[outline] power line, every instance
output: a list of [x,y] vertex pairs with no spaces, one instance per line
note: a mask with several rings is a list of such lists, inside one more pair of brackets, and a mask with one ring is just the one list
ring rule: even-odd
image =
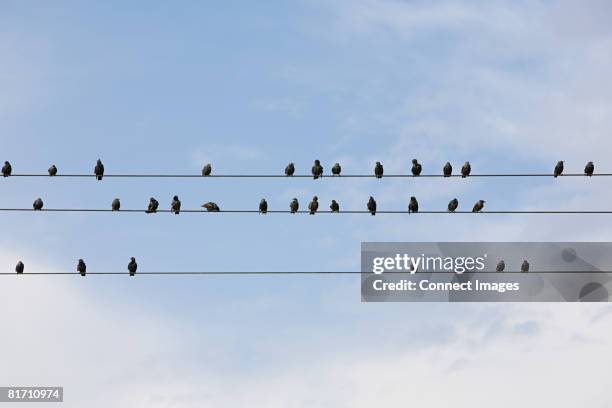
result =
[[[498,275],[509,274],[592,274],[603,274],[612,273],[612,271],[602,271],[598,270],[594,271],[565,271],[531,271],[527,272],[517,271],[505,271],[501,272],[493,271],[469,271],[461,274],[451,271],[419,271],[413,274],[406,271],[387,271],[378,275],[371,272],[351,271],[228,271],[224,272],[202,271],[148,272],[146,271],[134,273],[137,275],[162,275],[169,276],[174,275],[178,276],[195,275],[241,276],[246,275],[292,275],[296,276],[301,275],[352,275],[363,274],[377,276],[381,276],[389,274],[404,274],[408,275],[431,274],[455,274],[459,276],[465,275],[466,276],[471,273],[490,274]],[[61,275],[80,275],[80,272],[25,272],[22,274],[4,272],[0,272],[1,276],[16,275],[16,276],[29,275],[39,276],[46,275],[52,276]],[[86,275],[129,275],[129,272],[87,272]]]

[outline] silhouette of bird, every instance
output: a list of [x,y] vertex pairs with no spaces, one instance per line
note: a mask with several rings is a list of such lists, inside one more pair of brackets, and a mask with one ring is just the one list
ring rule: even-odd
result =
[[134,276],[137,270],[138,265],[137,264],[136,259],[133,257],[131,257],[131,259],[127,267],[130,276]]
[[181,206],[181,202],[178,197],[178,196],[175,195],[171,203],[171,210],[174,211],[174,214],[177,215],[180,213]]
[[318,178],[323,176],[323,172],[324,170],[319,160],[315,160],[311,170],[312,174],[314,179],[318,179]]
[[586,165],[584,171],[585,175],[589,176],[589,177],[593,175],[594,171],[594,163],[591,161],[589,161]]
[[202,176],[210,176],[212,172],[212,165],[209,163],[205,165],[202,170]]
[[264,197],[262,198],[259,205],[259,212],[262,214],[266,214],[268,210],[268,204]]
[[383,177],[384,170],[382,164],[378,161],[377,161],[375,166],[374,173],[377,179],[378,177],[379,179]]
[[418,212],[418,202],[416,198],[417,197],[412,196],[409,203],[408,210],[409,213],[414,213]]
[[330,207],[331,212],[334,213],[339,213],[340,211],[340,207],[336,200],[332,200]]
[[220,210],[219,206],[216,203],[212,202],[208,202],[202,205],[202,207],[206,209],[209,212],[219,212]]
[[421,174],[422,170],[422,165],[419,163],[418,163],[417,159],[413,159],[412,162],[412,172],[413,176],[418,176]]
[[120,205],[120,200],[119,198],[115,198],[112,202],[111,207],[112,207],[112,211],[120,211],[121,203]]
[[159,206],[159,203],[155,198],[151,197],[148,206],[147,210],[145,212],[149,214],[152,213],[156,213]]
[[332,175],[335,176],[340,176],[341,172],[341,166],[339,163],[335,163],[333,167],[332,168]]
[[476,202],[472,210],[472,212],[478,212],[482,211],[482,210],[484,206],[485,202],[484,200],[480,200]]
[[96,177],[97,180],[101,180],[103,179],[104,171],[104,166],[101,161],[102,160],[98,159],[94,169],[94,173]]
[[455,198],[448,203],[448,211],[451,212],[455,212],[455,211],[458,207],[458,200]]
[[2,168],[2,174],[4,177],[8,177],[10,176],[12,172],[12,168],[11,164],[7,161],[6,162],[5,160],[4,165]]
[[292,214],[296,214],[299,209],[299,203],[297,198],[293,198],[293,199],[290,204],[290,210]]
[[16,266],[15,269],[16,273],[19,274],[23,274],[24,270],[24,265],[22,261],[19,261]]
[[309,204],[309,206],[310,214],[313,215],[317,212],[319,205],[317,196],[314,196],[312,200]]
[[78,262],[77,268],[77,272],[79,272],[81,276],[85,276],[86,274],[86,265],[83,259],[79,259]]
[[371,195],[367,204],[367,208],[369,212],[370,212],[372,216],[376,215],[377,204],[375,200]]
[[285,175],[288,176],[293,176],[295,172],[295,166],[293,162],[292,162],[288,164],[285,169]]
[[43,201],[41,198],[38,198],[34,201],[33,205],[33,209],[38,211],[42,210],[43,206]]
[[530,265],[528,261],[526,260],[524,260],[521,266],[521,272],[528,272],[530,267]]
[[554,177],[556,178],[561,175],[564,169],[564,162],[559,160],[555,167],[554,172]]
[[443,168],[443,173],[444,177],[450,177],[452,173],[452,167],[450,163],[448,161]]
[[49,176],[56,176],[58,171],[57,167],[54,164],[49,167],[48,172]]
[[471,166],[469,162],[470,161],[466,161],[462,167],[461,172],[462,179],[463,178],[465,178],[470,175],[471,171]]

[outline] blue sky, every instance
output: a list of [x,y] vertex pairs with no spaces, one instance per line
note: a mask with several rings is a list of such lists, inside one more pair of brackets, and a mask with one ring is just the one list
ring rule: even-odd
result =
[[[565,160],[567,171],[581,172],[587,160],[595,161],[597,171],[612,171],[610,166],[612,35],[607,2],[450,2],[342,0],[250,3],[233,1],[213,5],[202,2],[0,2],[0,160],[10,160],[15,172],[44,172],[52,162],[64,173],[90,172],[99,157],[109,173],[138,172],[198,173],[206,161],[219,173],[281,173],[289,160],[303,173],[319,158],[328,169],[339,160],[347,173],[370,172],[378,159],[388,172],[409,172],[411,158],[417,157],[427,172],[438,172],[448,160],[458,169],[468,159],[475,171],[551,171],[557,160]],[[461,386],[466,377],[488,385],[482,399],[503,389],[488,378],[505,375],[519,384],[534,401],[568,379],[553,371],[562,354],[568,366],[588,372],[581,381],[597,385],[606,360],[597,354],[612,340],[606,326],[609,310],[598,306],[360,304],[358,279],[348,277],[90,278],[5,278],[0,286],[1,324],[15,329],[2,336],[0,384],[64,384],[68,406],[93,406],[92,394],[102,406],[357,406],[405,403],[411,396],[401,378],[415,378],[412,398],[421,406],[446,407],[445,396],[430,396],[431,382],[446,381],[456,405],[467,406],[474,397]],[[361,241],[524,240],[610,240],[611,219],[590,217],[482,216],[393,216],[183,215],[22,213],[1,215],[0,261],[9,272],[21,258],[29,271],[74,271],[78,257],[86,260],[91,271],[125,270],[130,256],[136,256],[142,271],[188,270],[358,270]],[[423,209],[443,209],[454,196],[465,209],[482,197],[490,209],[607,209],[610,195],[606,180],[430,180],[227,180],[12,179],[0,180],[1,207],[27,207],[40,195],[48,207],[106,208],[118,196],[125,208],[144,208],[152,195],[166,208],[176,193],[188,209],[212,200],[229,209],[255,208],[263,196],[273,209],[286,209],[294,196],[305,206],[316,193],[325,207],[336,198],[344,209],[363,209],[371,194],[382,209],[406,209],[410,195],[416,195]],[[551,379],[531,390],[524,368]],[[562,392],[552,398],[556,406],[572,406],[574,396]],[[99,383],[114,391],[112,396],[100,396]],[[529,354],[531,363],[516,363]]]

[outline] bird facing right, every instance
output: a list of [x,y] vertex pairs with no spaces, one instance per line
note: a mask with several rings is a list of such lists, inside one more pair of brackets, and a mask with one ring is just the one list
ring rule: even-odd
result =
[[309,204],[309,207],[310,215],[314,215],[317,212],[319,205],[317,196],[314,196],[312,200]]
[[555,167],[554,172],[554,177],[556,178],[561,175],[564,169],[564,161],[558,161],[558,162]]
[[285,175],[288,177],[293,176],[295,172],[295,166],[293,162],[291,162],[286,166],[285,171]]
[[505,264],[504,260],[500,260],[497,265],[496,268],[496,272],[503,272],[505,268]]
[[54,177],[52,176],[56,176],[58,171],[57,167],[54,164],[49,167],[48,172],[49,176]]
[[297,198],[293,198],[293,199],[290,204],[290,213],[292,214],[296,214],[299,209],[299,203]]
[[203,167],[202,172],[202,176],[210,176],[212,172],[212,165],[209,163],[208,163],[204,166]]
[[449,212],[455,212],[458,207],[458,200],[455,198],[448,203],[448,207],[447,207]]
[[484,207],[485,202],[484,200],[480,200],[476,202],[472,210],[472,212],[476,213],[477,212],[481,212]]
[[340,211],[340,207],[336,200],[332,200],[331,204],[330,205],[330,209],[332,213],[339,213]]

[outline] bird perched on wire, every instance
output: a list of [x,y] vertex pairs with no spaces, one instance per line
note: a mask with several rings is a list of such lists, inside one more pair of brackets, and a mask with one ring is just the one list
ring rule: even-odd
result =
[[372,216],[376,215],[377,205],[376,201],[375,200],[371,195],[367,204],[367,208],[370,213]]
[[408,207],[408,212],[411,213],[417,213],[418,211],[418,202],[416,198],[417,197],[412,196],[410,199],[410,201]]
[[82,258],[78,260],[77,268],[77,272],[80,273],[81,276],[85,276],[86,274],[86,265]]
[[330,207],[331,212],[334,213],[339,213],[340,211],[340,207],[336,200],[332,200]]
[[374,170],[375,177],[379,179],[383,177],[384,169],[383,170],[383,165],[378,161],[377,160]]
[[561,175],[564,169],[564,161],[558,161],[558,162],[555,167],[554,172],[554,177],[556,178]]
[[285,175],[289,177],[289,176],[293,176],[295,172],[295,166],[293,162],[291,162],[286,166],[285,171]]
[[48,172],[49,176],[56,176],[58,171],[57,167],[53,164],[48,168]]
[[113,212],[114,211],[120,211],[121,203],[120,205],[120,200],[119,198],[115,198],[112,202],[111,207]]
[[202,207],[206,209],[209,212],[219,212],[220,210],[219,206],[216,203],[212,202],[208,202],[202,205]]
[[212,165],[209,163],[205,165],[202,170],[202,176],[210,176],[212,172]]
[[317,178],[323,177],[323,171],[324,171],[323,167],[320,162],[320,160],[315,160],[313,165],[311,171],[312,174],[314,179],[319,179]]
[[291,214],[296,214],[299,209],[299,203],[297,198],[293,198],[293,199],[290,204],[290,210]]
[[458,207],[458,200],[455,198],[448,203],[448,207],[447,207],[449,212],[455,212],[455,211]]
[[99,158],[94,168],[94,176],[95,174],[97,180],[99,180],[99,181],[103,179],[103,177],[105,169],[103,164]]
[[496,271],[499,272],[503,272],[505,268],[505,264],[504,260],[500,260],[497,265],[496,267]]
[[412,159],[412,172],[413,176],[418,176],[421,174],[422,170],[422,165],[419,163],[418,163],[417,159]]
[[134,276],[137,270],[138,265],[137,264],[136,259],[133,257],[132,256],[127,268],[130,276]]
[[3,166],[2,169],[2,173],[3,177],[8,177],[10,176],[12,172],[12,168],[11,164],[7,161],[5,161]]
[[528,261],[526,260],[524,260],[521,266],[521,272],[528,272],[530,267],[530,265]]
[[181,202],[178,197],[178,196],[175,195],[172,200],[171,205],[171,210],[175,213],[173,214],[178,215],[180,212],[181,206]]
[[445,165],[443,168],[443,173],[444,177],[451,177],[452,173],[452,167],[450,163],[448,162],[447,161]]
[[461,177],[464,178],[468,177],[470,175],[471,171],[471,166],[469,162],[470,161],[466,161],[462,167],[461,172]]
[[16,266],[15,269],[16,273],[19,274],[23,274],[24,270],[24,265],[22,261],[19,261]]
[[42,210],[43,206],[43,201],[41,198],[37,198],[33,203],[33,209],[37,211],[38,211]]
[[333,176],[340,176],[341,174],[341,166],[339,163],[335,163],[331,170]]
[[476,213],[477,212],[481,212],[484,207],[485,201],[483,200],[478,200],[473,207],[472,212]]
[[314,196],[308,207],[311,215],[313,215],[317,212],[319,205],[317,196]]
[[148,206],[147,210],[145,212],[149,214],[152,213],[156,213],[159,206],[159,203],[155,198],[151,197]]
[[262,214],[267,214],[268,208],[268,204],[264,197],[262,198],[259,205],[259,212]]
[[585,175],[590,177],[591,176],[593,175],[594,171],[594,163],[591,161],[589,161],[586,165],[584,171]]

